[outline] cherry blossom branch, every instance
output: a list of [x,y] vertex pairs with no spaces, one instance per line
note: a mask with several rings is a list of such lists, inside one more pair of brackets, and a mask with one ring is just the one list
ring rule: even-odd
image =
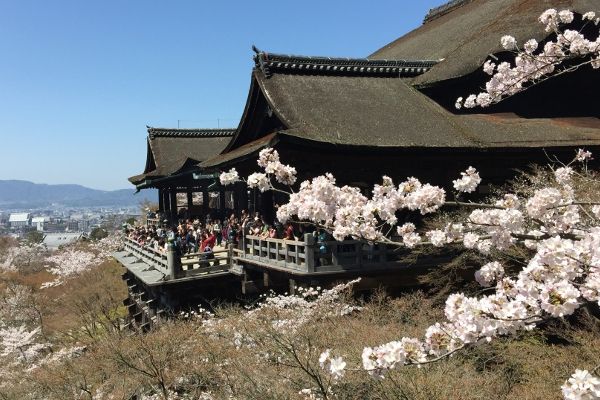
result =
[[[499,102],[508,97],[526,90],[550,78],[573,72],[583,66],[590,65],[595,69],[600,68],[600,42],[587,40],[580,31],[567,29],[563,30],[560,25],[572,23],[576,16],[569,10],[558,11],[554,9],[548,9],[540,16],[539,21],[546,26],[546,32],[553,32],[557,35],[555,40],[546,42],[540,51],[538,41],[531,39],[526,41],[522,50],[517,45],[516,38],[506,35],[501,38],[501,45],[506,50],[515,50],[514,66],[505,61],[499,64],[489,60],[484,63],[483,70],[492,77],[485,85],[485,90],[476,95],[471,93],[466,99],[458,98],[455,105],[457,109],[463,108],[486,107]],[[593,12],[583,14],[582,19],[585,27],[592,19],[597,26],[600,21]],[[576,59],[584,59],[574,65],[563,65]],[[562,63],[563,69],[556,70]]]

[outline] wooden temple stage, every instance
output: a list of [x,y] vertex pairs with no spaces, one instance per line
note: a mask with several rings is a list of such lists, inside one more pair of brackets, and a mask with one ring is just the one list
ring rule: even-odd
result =
[[[578,17],[565,27],[579,32],[590,40],[595,40],[598,30],[580,17],[589,10],[600,14],[600,2],[583,0],[452,0],[427,12],[422,25],[362,58],[280,54],[254,48],[247,100],[236,128],[189,128],[147,127],[146,162],[142,172],[128,179],[139,190],[151,188],[158,190],[158,207],[149,224],[175,226],[182,220],[225,220],[246,210],[250,216],[258,214],[272,224],[278,206],[288,201],[281,193],[250,188],[243,182],[227,186],[220,185],[219,174],[234,167],[241,177],[259,171],[256,161],[263,148],[277,149],[282,162],[297,168],[297,183],[331,172],[337,185],[358,187],[366,196],[384,174],[400,181],[412,176],[453,193],[452,181],[470,166],[475,167],[485,181],[472,196],[487,197],[492,185],[502,185],[516,177],[518,171],[529,171],[532,164],[570,163],[579,147],[591,151],[596,157],[586,165],[591,169],[600,167],[600,97],[595,93],[600,84],[600,74],[589,65],[540,81],[521,92],[489,107],[455,108],[456,98],[480,92],[490,78],[482,69],[485,59],[511,63],[514,57],[501,46],[500,37],[511,33],[520,44],[534,37],[542,46],[556,34],[544,31],[537,18],[548,8],[571,9]],[[129,242],[116,256],[125,266],[130,295],[127,304],[135,324],[146,327],[162,314],[208,303],[213,299],[245,297],[271,289],[291,291],[299,285],[327,284],[361,275],[363,286],[413,285],[424,268],[444,262],[420,257],[417,263],[407,264],[394,249],[352,241],[327,243],[326,254],[322,254],[310,236],[299,242],[246,237],[241,246],[215,253],[215,260],[204,260],[201,253],[178,258],[172,251],[163,256]],[[412,221],[415,216],[403,215],[401,221]],[[226,62],[212,56],[208,62]]]
[[213,251],[214,258],[207,258],[207,253],[196,253],[179,256],[172,245],[163,253],[141,245],[130,239],[125,239],[124,248],[112,255],[127,269],[123,275],[128,287],[128,298],[123,302],[127,308],[131,324],[138,329],[148,329],[162,317],[167,317],[181,311],[187,311],[199,305],[205,306],[215,301],[251,298],[271,290],[295,294],[296,287],[319,286],[326,287],[340,281],[362,277],[357,289],[365,290],[384,286],[388,288],[413,286],[417,283],[416,275],[446,260],[438,258],[427,258],[411,264],[400,261],[394,249],[383,244],[372,244],[362,241],[353,240],[321,242],[317,244],[313,235],[307,233],[301,241],[246,236],[239,247],[229,245],[227,249]]

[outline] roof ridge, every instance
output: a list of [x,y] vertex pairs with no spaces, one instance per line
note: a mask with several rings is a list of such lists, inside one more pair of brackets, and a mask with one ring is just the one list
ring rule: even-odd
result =
[[440,60],[408,60],[402,59],[398,60],[336,57],[290,55],[264,52],[253,46],[255,67],[261,70],[268,77],[277,72],[337,75],[346,75],[403,77],[416,76],[426,72]]
[[424,24],[440,17],[455,10],[456,9],[475,0],[451,0],[446,3],[441,5],[437,7],[431,8],[425,16],[423,21],[423,25]]
[[147,126],[148,135],[150,139],[154,139],[156,137],[226,137],[233,136],[237,128],[164,128]]

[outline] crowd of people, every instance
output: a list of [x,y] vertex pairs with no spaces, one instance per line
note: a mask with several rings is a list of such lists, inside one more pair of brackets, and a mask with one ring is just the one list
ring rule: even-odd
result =
[[176,226],[168,226],[166,222],[156,224],[130,227],[125,231],[128,237],[143,246],[151,248],[159,252],[166,252],[167,243],[172,242],[180,255],[201,252],[210,253],[217,247],[226,247],[229,243],[239,247],[243,236],[252,235],[267,238],[273,238],[289,240],[294,240],[302,237],[305,232],[302,225],[295,225],[290,222],[282,224],[277,221],[270,223],[258,213],[251,215],[245,210],[238,216],[232,214],[227,220],[212,219],[208,214],[203,222],[199,219],[181,219]]

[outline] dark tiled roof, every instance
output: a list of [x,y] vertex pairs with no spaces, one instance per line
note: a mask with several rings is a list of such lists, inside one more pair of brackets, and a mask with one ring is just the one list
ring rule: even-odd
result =
[[463,76],[479,69],[489,55],[503,51],[500,44],[500,38],[504,35],[512,35],[521,43],[531,38],[541,41],[548,36],[543,27],[538,21],[539,14],[549,8],[563,9],[567,8],[579,13],[590,11],[600,12],[600,2],[596,0],[475,0],[449,4],[448,10],[441,9],[433,14],[423,25],[378,50],[368,57],[372,59],[429,59],[442,60],[425,73],[414,78],[414,85],[430,85],[442,81]]
[[290,135],[314,141],[348,145],[390,147],[488,148],[495,147],[545,147],[575,145],[600,145],[600,120],[593,118],[586,122],[580,117],[568,121],[547,118],[529,119],[504,115],[456,115],[446,110],[401,79],[376,79],[365,77],[348,78],[336,76],[323,76],[276,74],[269,78],[255,72],[258,85],[274,112],[286,127],[280,134]]
[[423,74],[438,62],[433,60],[397,60],[340,58],[286,55],[263,52],[253,47],[256,53],[254,57],[255,65],[260,70],[268,77],[275,73],[293,73],[327,75],[370,76],[403,77],[411,77]]
[[130,182],[137,184],[147,179],[164,177],[180,172],[188,166],[201,162],[221,152],[229,142],[235,132],[235,129],[188,129],[158,128],[148,127],[148,161],[143,173],[129,178]]
[[200,129],[194,128],[159,128],[147,126],[149,139],[153,139],[157,137],[206,137],[228,137],[233,136],[235,132],[235,128]]

